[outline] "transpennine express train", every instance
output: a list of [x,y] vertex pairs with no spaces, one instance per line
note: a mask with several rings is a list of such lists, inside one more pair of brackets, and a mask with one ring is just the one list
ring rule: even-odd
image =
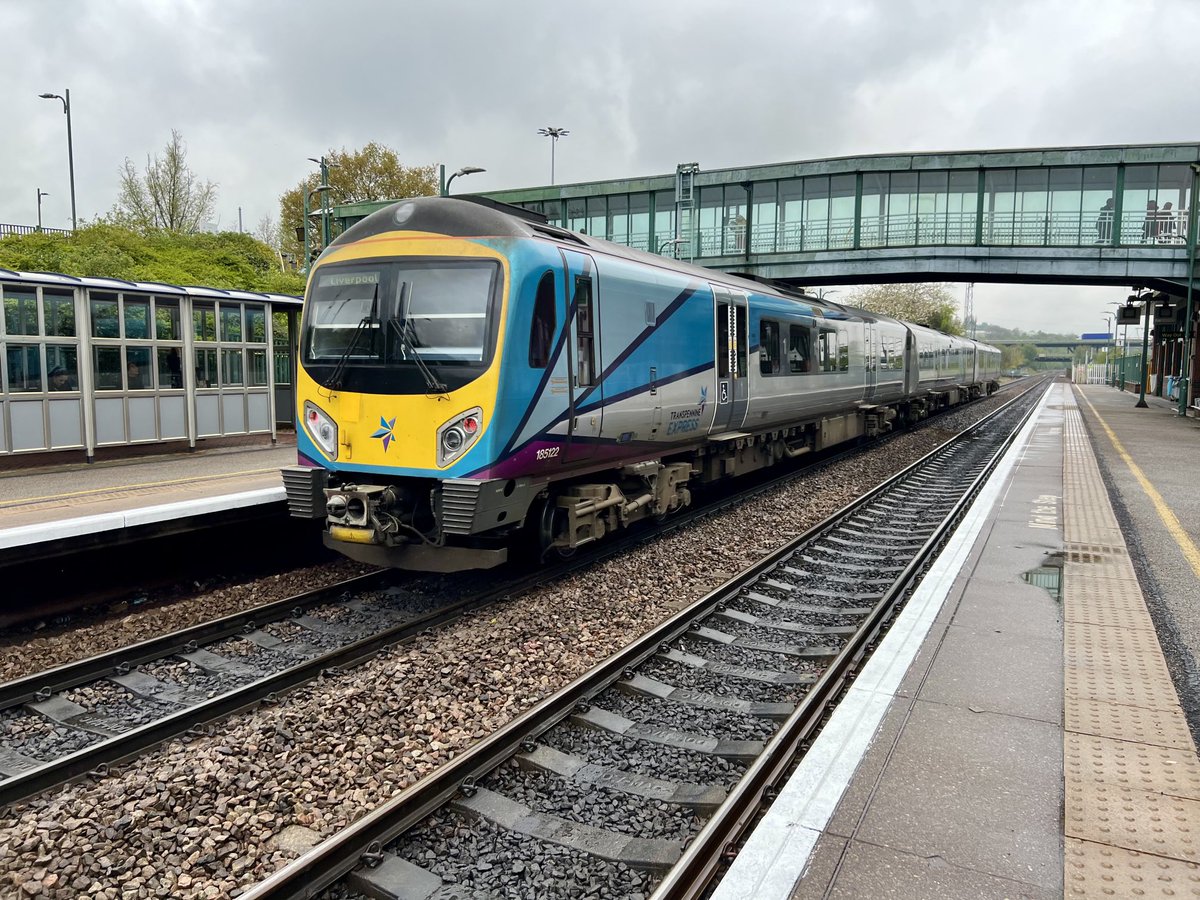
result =
[[344,232],[322,255],[310,275],[303,314],[297,379],[298,465],[283,470],[292,514],[326,519],[325,543],[352,558],[381,565],[432,572],[494,567],[513,554],[563,554],[641,519],[666,516],[690,503],[692,489],[860,437],[870,437],[996,389],[1001,357],[993,347],[758,282],[682,263],[548,225],[538,215],[477,198],[417,198],[380,210]]

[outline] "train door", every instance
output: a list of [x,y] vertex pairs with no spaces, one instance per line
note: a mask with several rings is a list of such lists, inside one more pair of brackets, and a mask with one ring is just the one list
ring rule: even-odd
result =
[[867,322],[864,326],[864,358],[865,378],[864,400],[872,400],[876,394],[878,379],[878,361],[880,354],[878,329],[875,323]]
[[715,414],[710,433],[717,434],[738,430],[743,424],[748,403],[748,382],[747,378],[748,356],[748,311],[747,296],[739,292],[732,292],[713,286],[714,297],[716,348]]
[[567,276],[568,310],[570,332],[567,347],[570,363],[570,376],[568,380],[568,441],[563,457],[563,463],[576,463],[595,455],[602,429],[603,399],[600,330],[596,268],[590,255],[570,250],[562,250]]

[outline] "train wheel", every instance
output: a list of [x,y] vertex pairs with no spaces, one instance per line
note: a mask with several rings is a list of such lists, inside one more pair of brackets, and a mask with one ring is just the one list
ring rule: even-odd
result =
[[538,546],[542,560],[557,558],[564,559],[572,556],[576,553],[576,548],[565,548],[554,545],[554,541],[566,528],[566,511],[559,507],[553,502],[553,498],[548,498],[544,503],[539,519],[538,538]]

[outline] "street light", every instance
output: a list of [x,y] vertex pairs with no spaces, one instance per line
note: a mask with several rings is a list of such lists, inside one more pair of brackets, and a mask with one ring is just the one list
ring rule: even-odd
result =
[[686,242],[687,238],[671,238],[663,241],[658,248],[658,255],[663,255],[663,249],[669,245],[673,245],[677,247],[679,245]]
[[441,195],[448,196],[451,184],[456,177],[485,172],[486,169],[474,166],[464,166],[452,174],[446,182]]
[[1130,295],[1129,302],[1143,302],[1145,309],[1142,340],[1142,350],[1139,395],[1135,408],[1148,408],[1145,398],[1148,375],[1148,362],[1150,321],[1153,293]]
[[551,138],[552,146],[551,173],[551,185],[555,184],[555,146],[558,139],[569,135],[569,130],[559,127],[548,126],[548,127],[538,129],[538,134]]
[[[331,241],[331,224],[329,216],[330,206],[327,192],[322,203],[322,227],[323,249],[328,247]],[[307,158],[311,161],[320,165],[321,175],[320,185],[317,190],[329,191],[329,168],[337,168],[338,164],[328,162],[324,155],[320,158]]]
[[1106,350],[1106,371],[1104,380],[1105,384],[1109,384],[1111,380],[1110,375],[1113,371],[1112,360],[1115,337],[1115,326],[1116,314],[1109,312],[1104,312],[1102,315],[1106,323],[1106,333],[1109,338],[1109,344]]
[[51,93],[43,93],[38,96],[43,99],[58,99],[62,101],[67,123],[69,171],[72,217],[72,231],[77,228],[75,192],[73,165],[73,145],[70,106],[70,92],[68,88],[63,96]]
[[37,189],[37,229],[40,233],[42,230],[42,198],[50,195],[46,192],[41,191],[39,186]]
[[831,295],[840,292],[836,289],[830,290],[821,288],[817,288],[817,299],[822,300]]

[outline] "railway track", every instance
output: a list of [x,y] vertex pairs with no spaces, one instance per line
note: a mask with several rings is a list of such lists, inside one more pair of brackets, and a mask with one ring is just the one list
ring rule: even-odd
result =
[[[104,776],[113,765],[237,711],[247,709],[328,672],[353,665],[382,650],[504,596],[517,594],[671,531],[796,478],[795,470],[764,480],[751,490],[704,503],[658,528],[625,533],[531,576],[517,574],[498,582],[472,574],[421,579],[390,572],[368,574],[0,685],[0,730],[10,736],[0,748],[0,807],[86,775]],[[831,465],[855,452],[844,451],[819,463]]]
[[673,617],[559,692],[242,895],[255,900],[314,897],[332,886],[329,896],[450,898],[480,895],[699,897],[730,846],[818,727],[822,717],[934,556],[1034,407],[1040,391],[1030,390],[723,586]]

